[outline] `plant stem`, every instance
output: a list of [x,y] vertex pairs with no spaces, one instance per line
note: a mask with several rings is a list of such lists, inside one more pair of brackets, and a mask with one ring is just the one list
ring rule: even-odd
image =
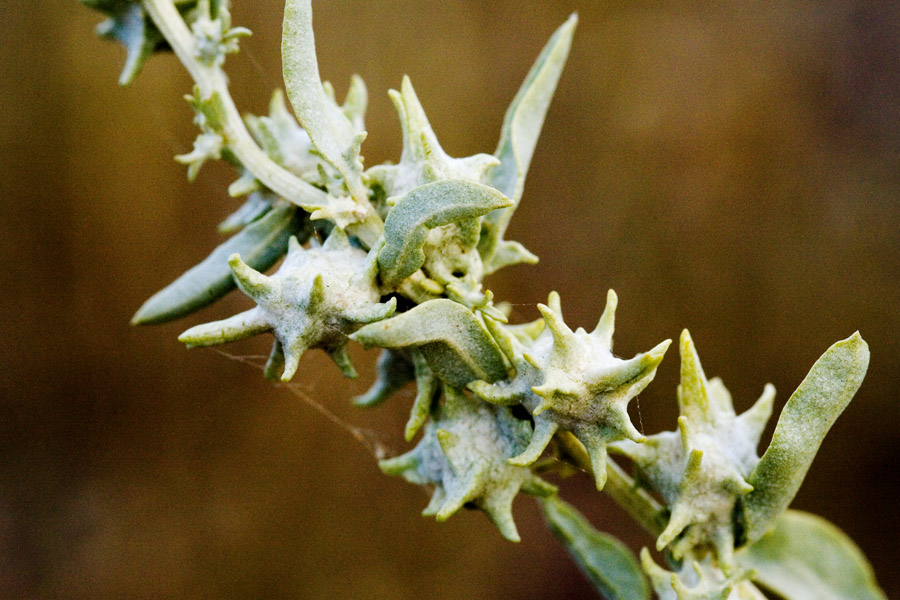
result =
[[[289,201],[309,211],[327,205],[329,200],[327,193],[309,184],[276,163],[258,146],[247,129],[241,116],[228,90],[227,79],[220,67],[205,65],[197,59],[195,38],[171,0],[143,0],[143,6],[199,88],[204,98],[217,93],[224,108],[224,122],[221,133],[229,148],[243,165],[249,171],[266,186]],[[349,231],[369,247],[373,246],[383,231],[383,224],[370,204],[366,201],[366,217],[360,222],[348,227]]]
[[658,537],[665,528],[664,508],[644,490],[636,487],[634,480],[611,458],[607,458],[607,479],[604,490],[654,537]]
[[[664,507],[645,491],[637,487],[633,479],[611,458],[607,457],[607,479],[603,490],[644,528],[654,537],[658,537],[666,526],[665,511]],[[561,432],[556,434],[566,458],[577,468],[585,472],[593,478],[593,471],[589,455],[577,438],[569,432]]]

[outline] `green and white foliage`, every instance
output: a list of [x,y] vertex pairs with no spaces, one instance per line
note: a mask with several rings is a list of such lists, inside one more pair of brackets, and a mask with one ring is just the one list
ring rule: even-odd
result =
[[771,385],[767,386],[762,396],[751,409],[739,416],[735,414],[730,394],[719,378],[707,380],[690,334],[685,329],[680,339],[681,381],[677,392],[680,414],[677,431],[650,435],[645,443],[622,442],[616,445],[616,450],[629,456],[636,464],[640,481],[659,492],[670,508],[671,514],[668,525],[657,539],[657,550],[668,547],[677,560],[690,553],[702,556],[708,549],[714,549],[723,567],[730,565],[735,541],[733,512],[738,498],[754,489],[746,482],[759,460],[756,450],[772,409],[775,391]]
[[[755,582],[789,600],[884,599],[863,556],[840,531],[818,519],[787,510],[828,430],[856,392],[868,367],[868,348],[859,333],[829,348],[786,404],[767,450],[760,459],[756,450],[772,409],[774,391],[769,385],[753,408],[738,416],[721,380],[706,378],[688,331],[682,333],[678,429],[645,437],[628,418],[627,406],[653,379],[671,341],[626,360],[612,354],[617,295],[610,290],[600,321],[591,332],[565,324],[558,295],[552,292],[537,321],[513,325],[482,279],[506,266],[538,259],[520,244],[504,238],[511,218],[523,196],[525,180],[545,118],[571,47],[577,18],[574,14],[553,33],[508,107],[495,152],[454,159],[443,150],[408,77],[390,95],[399,116],[403,147],[397,163],[365,167],[362,153],[368,92],[360,77],[353,76],[343,105],[320,75],[315,52],[311,0],[286,0],[282,52],[285,87],[293,114],[277,89],[265,116],[242,115],[232,100],[223,64],[249,30],[232,26],[228,0],[79,0],[107,16],[98,33],[123,43],[129,52],[121,83],[131,82],[152,52],[172,49],[196,83],[188,98],[200,132],[190,152],[177,157],[193,180],[206,160],[225,160],[238,171],[227,195],[248,198],[218,228],[231,236],[202,261],[148,300],[132,319],[135,324],[162,323],[198,311],[238,286],[257,306],[232,317],[190,328],[178,338],[189,346],[210,346],[269,332],[276,337],[264,374],[271,379],[292,380],[307,348],[326,350],[346,377],[357,376],[346,347],[352,341],[381,349],[373,385],[353,402],[360,407],[376,407],[410,383],[417,386],[404,436],[408,442],[421,435],[412,451],[379,463],[383,471],[435,489],[425,513],[443,522],[465,505],[483,510],[506,539],[519,540],[511,505],[520,491],[538,497],[548,524],[602,596],[618,600],[646,600],[652,587],[663,600],[761,600]],[[564,475],[581,470],[592,474],[595,482],[653,535],[671,570],[656,565],[645,548],[640,561],[623,544],[596,529],[537,474],[549,471]],[[607,455],[607,447],[635,462],[635,481]]]
[[515,371],[513,378],[492,384],[484,381],[471,382],[468,387],[486,401],[497,405],[523,405],[534,418],[535,432],[527,449],[512,459],[511,464],[530,465],[538,459],[558,429],[570,431],[583,443],[590,456],[597,488],[602,489],[606,479],[606,445],[627,438],[641,443],[645,437],[633,426],[627,413],[627,406],[652,380],[670,342],[666,340],[650,351],[625,361],[612,355],[612,341],[617,296],[610,290],[605,309],[596,328],[590,334],[581,328],[573,332],[564,322],[558,294],[552,292],[547,305],[537,305],[546,326],[532,342],[524,342],[498,322],[488,319],[487,324]]
[[499,160],[499,165],[490,171],[490,183],[514,202],[509,208],[492,212],[484,220],[479,250],[484,257],[486,273],[490,274],[506,266],[521,263],[536,263],[538,258],[517,242],[505,240],[503,236],[523,193],[527,173],[545,117],[569,53],[578,18],[574,13],[553,35],[543,49],[514,98],[505,115],[500,141],[494,154]]
[[753,542],[759,539],[775,525],[776,521],[787,508],[799,489],[812,462],[828,431],[848,405],[862,383],[869,364],[869,347],[857,332],[850,337],[834,344],[819,358],[803,381],[787,402],[779,418],[770,445],[747,480],[755,488],[741,500],[742,517],[745,541]]
[[362,181],[363,164],[359,151],[367,133],[356,128],[362,123],[355,123],[334,101],[333,90],[328,94],[319,76],[312,25],[312,11],[310,0],[286,0],[282,46],[283,70],[288,96],[299,120],[303,123],[309,136],[318,152],[330,166],[338,172],[346,191],[358,203],[367,202],[368,192]]
[[398,113],[401,126],[403,147],[399,162],[395,165],[381,165],[370,168],[366,173],[370,181],[380,187],[387,199],[402,197],[417,187],[440,180],[456,179],[476,183],[487,183],[489,170],[501,164],[493,155],[480,154],[460,159],[449,157],[440,145],[408,76],[404,76],[400,92],[391,89],[388,93]]
[[445,521],[468,503],[485,512],[504,537],[512,541],[519,541],[519,535],[512,517],[512,502],[519,491],[538,496],[548,496],[556,493],[556,488],[533,474],[530,469],[509,464],[507,459],[517,454],[527,445],[531,427],[528,422],[516,419],[508,408],[491,406],[468,395],[465,391],[445,385],[443,403],[436,406],[422,438],[414,450],[395,458],[381,461],[380,466],[385,473],[402,476],[412,483],[434,486],[434,493],[423,515],[436,517],[438,521]]
[[[118,83],[124,86],[129,85],[138,76],[148,58],[155,52],[170,48],[164,37],[146,12],[140,0],[79,0],[84,4],[105,14],[108,18],[97,26],[97,32],[100,36],[120,42],[126,48],[127,58]],[[181,0],[175,2],[181,14],[190,20],[198,0]]]
[[326,350],[345,375],[351,377],[357,376],[346,348],[348,333],[361,324],[373,322],[390,316],[396,308],[396,298],[382,304],[376,282],[377,268],[374,255],[353,247],[342,230],[335,228],[322,247],[305,249],[292,237],[289,253],[277,273],[269,277],[256,271],[234,253],[228,261],[239,288],[256,302],[259,306],[227,319],[194,327],[181,334],[179,340],[191,346],[205,346],[234,341],[272,330],[277,340],[276,345],[284,355],[283,381],[289,381],[296,372],[302,355],[308,348],[321,348]]

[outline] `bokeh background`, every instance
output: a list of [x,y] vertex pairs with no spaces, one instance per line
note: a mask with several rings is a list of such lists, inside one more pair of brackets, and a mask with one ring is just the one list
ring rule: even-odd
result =
[[[581,19],[571,56],[545,127],[511,235],[542,257],[539,265],[510,268],[488,281],[499,297],[515,302],[514,319],[532,319],[549,290],[559,290],[570,324],[592,326],[610,286],[620,294],[616,351],[629,356],[690,327],[708,374],[723,376],[739,409],[748,408],[769,381],[777,386],[780,407],[826,347],[859,329],[871,345],[872,363],[862,389],[828,437],[793,506],[827,516],[852,536],[871,559],[888,596],[900,597],[900,449],[900,5],[869,0],[730,2],[328,0],[313,3],[321,70],[342,95],[354,71],[367,81],[371,98],[365,154],[368,166],[399,157],[400,129],[385,92],[409,74],[446,150],[457,157],[494,149],[505,107],[549,34],[574,10]],[[443,525],[418,517],[428,495],[411,484],[381,475],[369,450],[285,388],[272,387],[255,369],[209,350],[187,351],[174,339],[186,326],[246,309],[250,301],[236,295],[180,323],[133,329],[127,321],[143,300],[201,258],[220,241],[214,225],[238,204],[223,191],[233,174],[223,165],[208,165],[193,186],[171,156],[188,150],[196,132],[183,96],[192,84],[172,55],[155,57],[131,89],[117,88],[124,50],[91,34],[99,17],[74,0],[0,0],[0,306],[0,598],[588,598],[593,592],[543,525],[535,504],[522,496],[515,505],[523,543],[507,544],[480,513],[464,512]],[[356,351],[360,380],[345,382],[321,352],[306,355],[297,378],[301,390],[393,453],[404,450],[401,433],[412,391],[368,413],[349,407],[348,398],[366,389],[376,354]],[[238,0],[234,20],[256,32],[228,65],[238,106],[260,114],[280,79],[280,0]],[[601,528],[622,536],[634,549],[652,543],[584,477],[564,483],[564,494]],[[678,356],[671,351],[656,380],[631,408],[646,433],[674,428]],[[265,353],[267,339],[226,348],[241,357]]]

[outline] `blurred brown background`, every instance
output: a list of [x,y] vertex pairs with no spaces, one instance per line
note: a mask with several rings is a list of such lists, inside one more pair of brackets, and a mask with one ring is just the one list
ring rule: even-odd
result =
[[[506,105],[551,31],[576,9],[582,18],[569,62],[547,122],[511,235],[542,257],[538,266],[511,268],[488,281],[499,297],[519,303],[513,317],[530,320],[550,289],[560,290],[569,323],[588,326],[599,316],[608,286],[620,294],[617,352],[630,356],[689,326],[709,375],[721,375],[744,410],[771,381],[782,404],[825,348],[859,328],[871,346],[872,362],[862,390],[831,432],[794,505],[830,518],[853,537],[870,557],[888,596],[900,597],[898,492],[900,481],[900,265],[900,7],[868,0],[744,2],[492,1],[331,0],[314,2],[321,71],[343,95],[351,72],[362,74],[372,95],[365,154],[368,166],[399,157],[400,130],[385,92],[408,72],[446,150],[457,156],[493,150]],[[219,241],[214,224],[238,204],[223,192],[232,175],[223,165],[207,165],[193,186],[171,156],[187,150],[196,132],[183,96],[192,85],[172,56],[155,57],[130,89],[116,87],[124,50],[91,34],[99,16],[72,0],[0,0],[0,245],[3,316],[0,331],[0,598],[591,598],[591,590],[544,527],[533,502],[522,496],[515,505],[523,543],[507,544],[481,514],[466,512],[441,525],[418,516],[428,496],[411,484],[381,475],[367,450],[284,388],[273,388],[253,369],[210,351],[186,351],[174,338],[190,324],[225,316],[250,305],[238,295],[183,322],[152,328],[131,329],[127,320],[144,299],[203,257]],[[234,21],[256,32],[228,65],[238,106],[259,114],[279,81],[280,0],[236,1]],[[351,408],[347,399],[366,388],[375,354],[357,352],[360,380],[344,382],[321,352],[306,356],[297,379],[307,392],[351,423],[374,430],[379,441],[397,453],[412,392],[368,413]],[[646,433],[674,428],[678,355],[671,351],[657,378],[632,408]],[[624,536],[635,549],[652,542],[583,477],[565,482],[564,493],[602,528]],[[265,340],[226,349],[247,356],[265,351]]]

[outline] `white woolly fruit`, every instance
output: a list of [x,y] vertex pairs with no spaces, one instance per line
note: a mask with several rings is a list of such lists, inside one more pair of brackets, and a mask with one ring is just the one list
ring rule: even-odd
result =
[[720,568],[727,572],[731,566],[735,540],[733,516],[737,499],[753,490],[747,479],[758,462],[757,445],[772,411],[775,389],[769,384],[753,407],[739,416],[734,411],[730,394],[719,379],[707,380],[689,332],[684,330],[680,339],[681,381],[678,390],[680,413],[677,432],[663,432],[649,437],[644,445],[625,442],[614,444],[613,449],[634,459],[640,478],[660,493],[670,508],[670,522],[657,539],[657,550],[669,547],[677,560],[689,553],[701,556],[715,548]]
[[510,460],[511,464],[530,465],[539,457],[559,428],[571,431],[585,446],[590,456],[597,488],[602,489],[606,479],[606,443],[624,439],[643,441],[644,437],[632,424],[627,413],[627,404],[651,382],[671,340],[666,340],[651,350],[625,361],[612,355],[612,338],[617,297],[611,289],[608,294],[606,309],[591,334],[580,328],[573,332],[563,321],[558,293],[551,293],[547,305],[538,305],[546,327],[529,346],[501,324],[490,319],[484,319],[490,331],[516,371],[511,379],[492,384],[483,381],[471,382],[468,387],[487,402],[506,405],[521,404],[533,415],[535,428],[531,442],[525,451]]
[[548,496],[557,492],[556,487],[535,476],[530,469],[509,464],[507,459],[521,450],[527,442],[530,425],[515,418],[507,408],[492,406],[466,395],[464,391],[444,386],[444,403],[434,410],[420,442],[409,453],[378,463],[386,474],[399,475],[412,483],[434,486],[434,493],[423,514],[444,522],[469,502],[483,511],[509,541],[520,541],[512,515],[512,502],[520,491],[539,496]]
[[392,298],[388,303],[380,303],[380,292],[376,282],[377,268],[376,251],[366,252],[352,246],[342,230],[335,228],[323,246],[305,249],[293,238],[287,257],[277,272],[271,276],[263,275],[244,263],[238,255],[233,255],[229,262],[239,288],[259,305],[228,319],[196,326],[182,333],[179,340],[191,346],[205,346],[238,340],[271,329],[284,351],[284,370],[280,378],[287,382],[295,375],[301,355],[309,348],[325,349],[346,376],[355,378],[356,374],[346,349],[347,336],[361,324],[373,322],[390,316],[395,310],[396,300]]

